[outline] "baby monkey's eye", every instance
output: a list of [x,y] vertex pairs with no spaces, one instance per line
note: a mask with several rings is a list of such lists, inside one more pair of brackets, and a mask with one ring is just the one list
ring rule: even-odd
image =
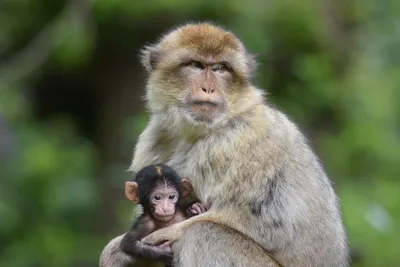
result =
[[170,195],[169,198],[171,200],[175,199],[175,195]]
[[161,196],[157,195],[153,197],[155,198],[153,199],[157,200],[161,200]]

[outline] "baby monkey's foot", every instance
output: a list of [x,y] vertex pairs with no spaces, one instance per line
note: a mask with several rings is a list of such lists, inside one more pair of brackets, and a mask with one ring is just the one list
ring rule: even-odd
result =
[[192,204],[187,208],[186,212],[189,217],[198,215],[203,213],[207,211],[208,210],[206,206],[203,204],[199,202],[196,202]]

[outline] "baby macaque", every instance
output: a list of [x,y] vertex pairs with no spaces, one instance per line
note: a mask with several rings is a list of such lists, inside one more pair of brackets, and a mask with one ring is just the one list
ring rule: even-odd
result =
[[127,181],[125,187],[125,193],[128,199],[135,204],[141,204],[143,208],[143,213],[135,222],[129,231],[122,240],[120,246],[121,250],[127,254],[135,258],[134,266],[167,266],[171,263],[172,257],[172,252],[168,242],[155,246],[145,244],[140,241],[141,239],[154,231],[184,220],[189,217],[203,213],[207,210],[205,206],[199,203],[195,203],[189,206],[185,213],[179,204],[179,201],[189,195],[193,189],[189,180],[181,178],[171,167],[161,164],[147,166],[139,171],[133,181]]

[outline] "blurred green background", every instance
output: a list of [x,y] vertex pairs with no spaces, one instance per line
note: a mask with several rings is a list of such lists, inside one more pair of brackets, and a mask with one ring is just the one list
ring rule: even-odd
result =
[[269,92],[269,99],[296,122],[311,141],[313,147],[324,163],[343,204],[343,214],[352,251],[353,267],[400,266],[400,180],[399,176],[400,150],[400,107],[397,103],[400,98],[400,0],[304,0],[300,1],[280,0],[231,1],[205,0],[92,0],[0,0],[0,267],[97,266],[101,250],[110,239],[128,228],[133,217],[132,207],[123,194],[124,181],[131,177],[126,171],[129,166],[134,145],[147,120],[142,100],[144,77],[137,55],[141,47],[156,40],[164,31],[189,21],[213,21],[234,31],[258,57],[260,64],[255,83]]

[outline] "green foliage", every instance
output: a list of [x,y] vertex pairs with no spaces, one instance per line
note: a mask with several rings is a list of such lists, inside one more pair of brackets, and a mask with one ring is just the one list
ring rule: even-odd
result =
[[[68,120],[60,118],[44,124],[33,121],[31,116],[19,116],[19,111],[25,110],[26,104],[18,91],[7,90],[0,92],[1,106],[11,108],[15,113],[8,113],[11,123],[11,127],[16,135],[16,146],[19,152],[9,158],[6,165],[1,164],[2,182],[0,190],[0,235],[2,256],[0,262],[0,266],[25,266],[36,265],[43,266],[54,265],[69,266],[79,253],[76,249],[77,236],[83,235],[92,228],[93,222],[91,216],[97,215],[98,192],[93,174],[96,166],[96,150],[91,143],[84,139],[76,137],[72,125]],[[95,243],[91,240],[88,247],[93,247]],[[96,258],[96,251],[92,256]],[[6,104],[7,100],[13,101]]]
[[[130,1],[126,0],[66,1],[3,1],[0,5],[0,120],[0,169],[1,173],[0,200],[0,266],[96,266],[100,251],[109,239],[127,228],[133,217],[131,204],[123,197],[123,181],[129,178],[128,168],[134,143],[149,119],[144,111],[136,108],[140,100],[132,104],[122,104],[125,97],[115,98],[131,87],[130,96],[143,95],[143,88],[126,78],[140,71],[136,68],[124,73],[126,61],[116,56],[130,57],[132,52],[124,47],[141,47],[169,28],[189,20],[213,20],[233,30],[258,57],[260,64],[255,80],[258,86],[267,89],[269,99],[296,121],[311,140],[314,148],[321,157],[342,201],[344,219],[351,247],[356,255],[354,267],[399,266],[400,210],[400,185],[398,171],[400,160],[399,115],[400,56],[397,51],[400,44],[397,26],[399,22],[400,2],[395,0],[382,1],[370,0],[359,3],[352,1],[281,0],[259,1],[172,0]],[[35,99],[30,97],[40,90],[45,81],[53,79],[50,74],[57,71],[70,78],[85,70],[84,75],[95,77],[79,82],[91,97],[88,103],[97,101],[95,123],[88,126],[94,134],[81,134],[79,120],[89,113],[89,109],[67,111],[42,119],[35,112]],[[123,106],[136,111],[125,115],[121,122],[115,123]],[[35,43],[36,37],[47,30],[47,38]],[[77,98],[72,105],[77,105],[83,99]],[[4,127],[13,134],[5,136]],[[10,74],[18,79],[11,83]],[[10,148],[4,153],[3,144]],[[75,1],[79,6],[68,6]],[[103,83],[110,89],[104,90]]]

